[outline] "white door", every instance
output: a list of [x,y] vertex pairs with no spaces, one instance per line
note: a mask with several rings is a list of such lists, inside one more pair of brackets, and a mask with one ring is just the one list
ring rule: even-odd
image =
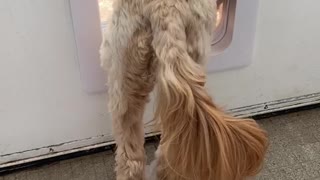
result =
[[[108,1],[68,0],[43,0],[39,1],[19,0],[0,0],[0,37],[0,49],[0,168],[11,165],[105,145],[112,140],[111,131],[111,119],[107,112],[104,75],[99,67],[98,50],[101,39],[101,26],[98,12],[100,3],[101,7],[108,9]],[[238,115],[256,114],[310,104],[319,103],[320,82],[320,57],[319,53],[320,41],[320,25],[315,18],[320,16],[318,9],[320,1],[308,0],[304,1],[302,5],[300,0],[274,0],[262,1],[242,0],[237,2],[230,0],[221,10],[228,8],[224,15],[229,15],[225,26],[221,26],[222,35],[217,37],[213,43],[218,53],[212,55],[208,67],[208,89],[218,104]],[[152,106],[149,105],[145,118],[147,122],[152,116]]]

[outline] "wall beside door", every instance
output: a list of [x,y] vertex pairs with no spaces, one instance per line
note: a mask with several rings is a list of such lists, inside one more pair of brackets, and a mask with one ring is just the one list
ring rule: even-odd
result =
[[[33,0],[1,0],[0,5],[0,83],[0,167],[9,166],[8,162],[25,159],[30,162],[34,158],[68,152],[75,151],[79,148],[94,145],[112,140],[111,133],[111,120],[107,110],[105,93],[95,94],[88,94],[82,87],[69,2],[68,0]],[[244,68],[209,74],[207,86],[214,98],[219,104],[227,109],[231,109],[320,92],[320,55],[318,54],[320,45],[320,23],[315,22],[320,14],[317,8],[320,2],[313,0],[305,0],[301,6],[301,1],[297,0],[269,1],[260,1],[254,56],[252,64]],[[146,116],[147,121],[152,117],[152,107],[150,104]],[[237,29],[237,19],[235,26]]]

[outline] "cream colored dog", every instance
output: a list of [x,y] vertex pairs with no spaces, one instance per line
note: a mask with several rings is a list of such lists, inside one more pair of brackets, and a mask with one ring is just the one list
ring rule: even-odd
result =
[[157,85],[158,94],[156,117],[162,135],[157,155],[156,172],[157,179],[164,180],[180,180],[184,179],[199,180],[241,180],[247,177],[256,175],[261,167],[267,147],[267,140],[265,132],[259,128],[255,121],[248,119],[237,119],[226,114],[214,105],[205,88],[206,77],[203,65],[210,50],[210,42],[215,22],[216,2],[212,0],[114,0],[114,10],[111,22],[105,35],[101,48],[101,54],[102,66],[108,71],[109,91],[109,108],[112,113],[114,134],[117,145],[116,163],[117,180],[145,180],[145,172],[144,131],[142,119],[146,102],[151,91]]

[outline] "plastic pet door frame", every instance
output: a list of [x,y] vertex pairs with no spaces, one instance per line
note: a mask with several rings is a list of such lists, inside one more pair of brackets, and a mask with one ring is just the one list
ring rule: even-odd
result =
[[102,41],[102,31],[100,22],[100,18],[98,2],[97,0],[70,0],[71,13],[73,21],[74,34],[77,51],[77,58],[78,58],[80,74],[83,88],[86,92],[91,93],[96,93],[103,92],[107,89],[106,84],[107,81],[106,74],[100,66],[100,57],[99,53],[100,45]]
[[259,0],[252,1],[246,0],[229,0],[228,5],[227,18],[226,29],[223,38],[218,42],[212,45],[212,51],[209,58],[207,65],[208,72],[210,73],[218,71],[223,71],[231,69],[240,68],[247,66],[252,62],[253,55],[256,30],[257,15],[259,6]]
[[[218,0],[223,6],[219,6],[218,17],[220,17],[220,26],[217,26],[218,31],[212,42],[212,51],[209,57],[207,65],[207,69],[209,73],[231,69],[244,67],[250,64],[252,60],[254,46],[257,14],[259,0],[252,1],[246,0],[239,1],[237,0]],[[89,93],[97,93],[106,91],[106,75],[100,67],[99,52],[100,45],[102,38],[102,30],[107,26],[107,22],[104,22],[98,8],[104,5],[110,15],[111,1],[113,0],[95,0],[91,1],[85,0],[70,0],[70,4],[72,16],[76,47],[77,47],[77,55],[79,63],[79,67],[83,89]]]

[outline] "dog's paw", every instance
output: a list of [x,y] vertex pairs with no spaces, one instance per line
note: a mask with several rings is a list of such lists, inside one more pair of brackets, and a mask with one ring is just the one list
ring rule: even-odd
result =
[[144,171],[144,163],[143,161],[129,160],[126,162],[128,169],[127,168],[127,173],[128,173],[130,177],[136,177],[140,179],[143,179]]
[[124,164],[121,166],[118,165],[117,170],[117,180],[145,180],[145,172],[144,167],[145,169],[144,161],[132,160],[126,160],[125,164]]

